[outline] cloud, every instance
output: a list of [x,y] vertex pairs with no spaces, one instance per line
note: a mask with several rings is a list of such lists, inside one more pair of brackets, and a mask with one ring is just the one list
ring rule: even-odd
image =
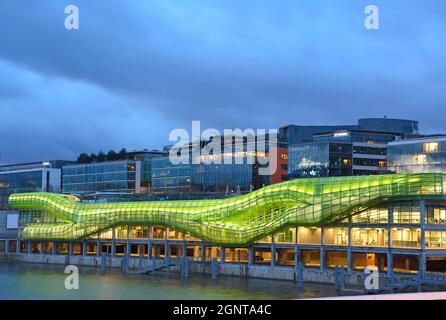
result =
[[122,147],[160,147],[168,142],[168,132],[175,127],[190,128],[191,120],[202,120],[202,127],[229,128],[273,128],[290,123],[303,124],[354,123],[358,117],[384,116],[420,119],[422,130],[443,131],[445,119],[442,109],[446,97],[445,62],[446,45],[443,40],[446,4],[442,1],[374,1],[380,8],[380,31],[366,31],[363,26],[365,1],[244,1],[190,1],[186,3],[174,1],[71,1],[80,8],[80,31],[64,30],[64,2],[21,1],[5,0],[0,3],[0,134],[0,149],[9,151],[0,156],[0,162],[47,158],[72,157],[79,152]]

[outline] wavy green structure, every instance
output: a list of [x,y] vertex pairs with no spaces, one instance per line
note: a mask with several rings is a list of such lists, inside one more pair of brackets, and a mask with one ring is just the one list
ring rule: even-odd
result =
[[89,238],[118,225],[161,225],[182,231],[208,242],[223,245],[247,245],[267,236],[291,226],[318,226],[342,219],[385,201],[403,197],[413,198],[417,196],[442,196],[446,187],[442,174],[406,174],[327,178],[298,179],[266,187],[245,195],[217,200],[173,201],[122,202],[108,203],[81,203],[58,194],[44,193],[26,193],[10,195],[9,202],[10,207],[22,210],[40,210],[56,217],[60,224],[32,224],[24,227],[21,234],[22,238],[32,240],[80,240]]

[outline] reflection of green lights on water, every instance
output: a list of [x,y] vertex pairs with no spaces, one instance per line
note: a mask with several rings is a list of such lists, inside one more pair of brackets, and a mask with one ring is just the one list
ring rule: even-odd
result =
[[97,269],[86,267],[79,267],[79,290],[66,290],[64,286],[65,277],[64,270],[65,266],[18,263],[0,263],[0,299],[185,299],[290,299],[332,296],[338,295],[332,285],[321,285],[309,284],[298,290],[294,281],[281,281],[227,277],[221,276],[216,280],[211,280],[210,275],[197,275],[191,274],[187,279],[176,273],[171,273],[170,277],[161,272],[155,275],[141,275],[137,274],[125,275],[118,270],[112,269],[104,273]]

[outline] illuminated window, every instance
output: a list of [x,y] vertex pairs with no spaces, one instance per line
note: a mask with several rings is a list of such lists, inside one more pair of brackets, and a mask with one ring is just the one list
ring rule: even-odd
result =
[[350,160],[348,159],[344,159],[342,160],[343,166],[349,166],[350,164]]
[[327,228],[325,229],[324,230],[324,244],[329,245],[336,245],[341,246],[348,245],[348,229],[346,228]]
[[411,248],[420,247],[421,235],[420,229],[392,229],[391,234],[392,243],[392,247],[407,247]]
[[427,159],[425,154],[420,154],[418,155],[414,155],[412,158],[415,163],[419,164],[426,163],[426,161]]
[[439,143],[437,142],[431,142],[427,143],[424,143],[423,148],[424,153],[434,153],[439,152]]
[[385,167],[386,165],[386,161],[384,160],[379,160],[378,164],[380,168],[381,167]]

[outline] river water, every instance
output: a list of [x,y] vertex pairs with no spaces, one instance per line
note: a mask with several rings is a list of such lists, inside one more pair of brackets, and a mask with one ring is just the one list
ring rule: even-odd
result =
[[67,276],[64,272],[66,266],[58,265],[15,263],[8,263],[0,262],[0,299],[176,299],[292,299],[337,296],[334,286],[313,284],[305,284],[303,289],[298,289],[294,282],[257,279],[246,279],[234,277],[221,276],[216,280],[212,280],[210,275],[191,275],[186,278],[181,278],[179,274],[173,272],[169,276],[162,271],[153,275],[130,274],[126,275],[115,269],[102,272],[98,269],[87,267],[79,267],[79,290],[66,290],[64,284]]

